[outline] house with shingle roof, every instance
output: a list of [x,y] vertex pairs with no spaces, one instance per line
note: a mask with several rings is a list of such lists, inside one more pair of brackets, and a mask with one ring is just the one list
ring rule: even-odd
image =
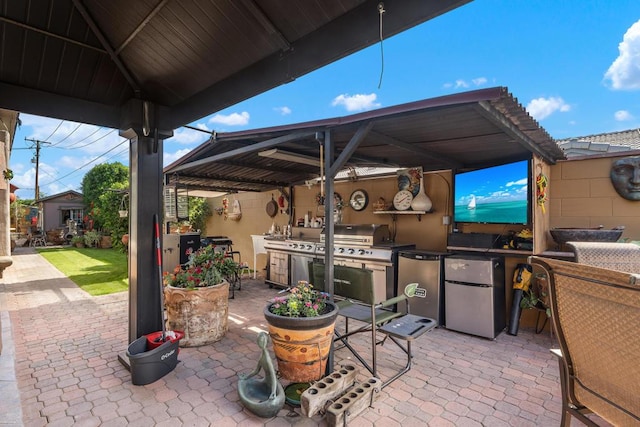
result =
[[636,129],[585,136],[568,138],[568,139],[557,140],[558,146],[564,151],[567,158],[626,151],[640,150],[640,129]]

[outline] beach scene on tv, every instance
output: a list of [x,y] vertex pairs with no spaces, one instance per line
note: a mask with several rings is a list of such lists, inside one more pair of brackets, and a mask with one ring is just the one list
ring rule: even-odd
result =
[[455,174],[454,191],[454,222],[528,224],[528,197],[529,191],[528,168],[528,160],[463,173]]

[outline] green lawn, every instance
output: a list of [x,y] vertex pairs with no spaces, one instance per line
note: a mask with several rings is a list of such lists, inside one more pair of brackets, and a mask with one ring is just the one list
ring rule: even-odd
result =
[[38,248],[39,253],[80,287],[93,296],[109,294],[128,290],[128,269],[127,254],[112,249],[79,248],[69,247],[52,249]]

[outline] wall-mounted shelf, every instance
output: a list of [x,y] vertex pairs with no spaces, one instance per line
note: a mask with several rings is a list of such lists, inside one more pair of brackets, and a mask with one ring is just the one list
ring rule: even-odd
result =
[[430,213],[433,211],[417,211],[409,210],[405,211],[389,210],[385,210],[383,211],[375,211],[372,213],[377,214],[384,214],[391,215],[394,221],[395,221],[396,217],[396,215],[417,215],[418,221],[421,221],[421,216],[424,214]]

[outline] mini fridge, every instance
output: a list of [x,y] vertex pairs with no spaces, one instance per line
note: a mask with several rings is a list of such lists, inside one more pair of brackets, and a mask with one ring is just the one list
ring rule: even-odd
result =
[[[402,292],[405,286],[410,283],[418,283],[419,286],[415,297],[410,299],[410,312],[415,315],[432,318],[441,326],[445,325],[443,267],[443,260],[449,253],[415,250],[399,251],[398,258],[398,294]],[[403,304],[399,304],[399,309],[404,310]]]
[[503,259],[499,257],[488,257],[458,255],[445,258],[444,263],[445,297],[446,316],[445,320],[447,329],[453,330],[492,339],[501,333],[506,327],[505,282]]

